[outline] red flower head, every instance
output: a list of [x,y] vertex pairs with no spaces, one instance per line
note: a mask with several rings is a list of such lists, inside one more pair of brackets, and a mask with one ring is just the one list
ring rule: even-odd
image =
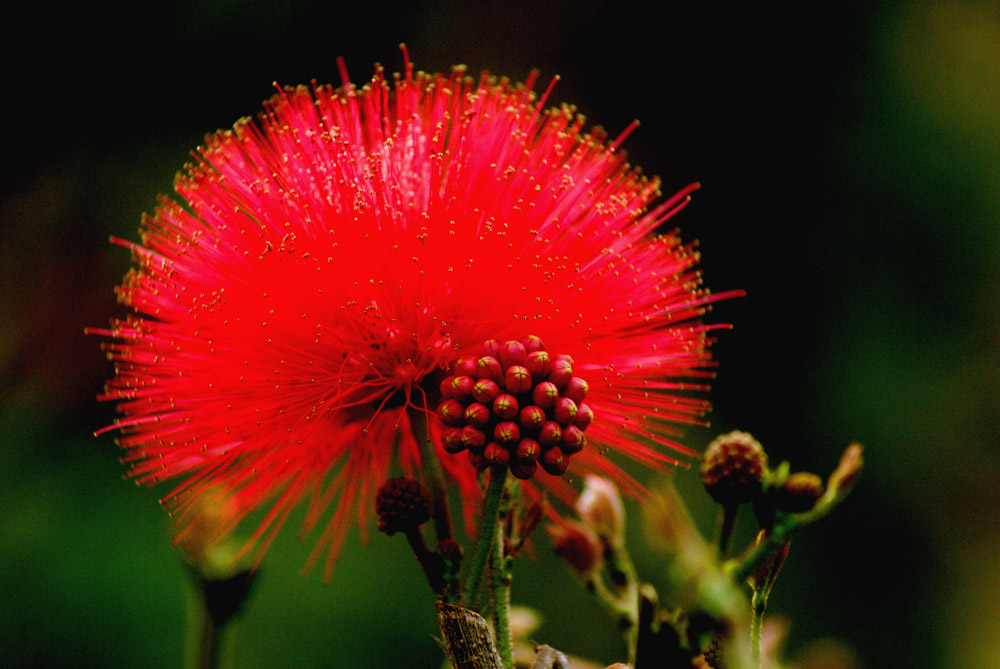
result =
[[[102,398],[119,402],[121,439],[133,478],[141,483],[180,480],[163,501],[181,513],[208,490],[225,489],[236,502],[233,525],[255,508],[270,508],[251,543],[264,549],[295,504],[307,496],[306,529],[325,526],[313,558],[326,551],[331,565],[353,519],[365,527],[378,488],[396,465],[409,477],[424,470],[411,418],[424,415],[439,461],[474,509],[480,497],[469,455],[444,449],[444,426],[437,416],[441,381],[481,355],[485,341],[543,341],[557,367],[565,356],[586,395],[586,447],[573,455],[572,470],[607,474],[635,495],[641,490],[604,455],[610,449],[653,467],[674,463],[676,424],[698,422],[708,403],[686,392],[703,390],[710,365],[708,327],[696,320],[716,298],[700,287],[696,253],[673,233],[657,234],[658,227],[684,205],[693,186],[657,205],[658,181],[642,178],[617,149],[631,128],[611,144],[568,106],[546,109],[531,90],[535,75],[523,86],[484,75],[476,82],[457,67],[445,76],[414,73],[407,59],[405,74],[388,82],[379,68],[368,86],[284,88],[270,100],[257,122],[247,119],[209,137],[175,183],[180,202],[164,198],[143,224],[141,245],[115,240],[131,249],[135,264],[117,294],[136,313],[103,332],[117,372]],[[574,494],[561,477],[540,471],[533,479],[567,500]]]

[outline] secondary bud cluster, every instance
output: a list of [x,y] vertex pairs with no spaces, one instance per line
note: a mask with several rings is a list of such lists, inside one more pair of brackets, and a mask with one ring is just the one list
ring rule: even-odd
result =
[[593,411],[583,402],[589,389],[587,382],[573,374],[573,360],[569,355],[549,354],[538,337],[530,336],[518,341],[486,341],[481,356],[463,356],[455,364],[452,375],[443,380],[440,387],[443,399],[438,413],[447,427],[443,439],[444,449],[453,454],[468,450],[470,462],[478,469],[509,465],[512,473],[520,479],[532,478],[539,464],[548,474],[561,475],[567,470],[570,456],[582,450],[586,441],[584,432],[593,420]]
[[377,494],[375,504],[379,530],[390,536],[397,532],[405,532],[415,529],[430,519],[431,502],[426,489],[417,481],[403,477],[389,479],[380,488]]
[[709,444],[703,456],[701,475],[704,486],[714,500],[723,505],[740,504],[751,500],[761,491],[761,485],[767,466],[767,457],[760,443],[748,433],[740,431],[734,431],[718,437]]

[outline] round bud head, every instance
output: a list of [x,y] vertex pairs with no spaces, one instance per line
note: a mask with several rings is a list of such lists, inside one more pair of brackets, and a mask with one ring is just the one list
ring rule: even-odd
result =
[[575,376],[570,379],[565,391],[565,395],[579,405],[583,402],[589,390],[589,384],[582,378]]
[[481,451],[487,442],[486,434],[481,430],[471,426],[462,427],[461,434],[461,441],[464,447],[474,451]]
[[553,421],[546,421],[539,430],[537,439],[544,449],[553,446],[560,442],[562,438],[562,429],[560,425]]
[[514,365],[507,368],[505,374],[505,386],[508,392],[517,394],[526,393],[532,388],[532,377],[528,370],[524,367],[519,365]]
[[473,389],[475,385],[475,379],[470,376],[455,376],[451,382],[450,396],[462,402],[466,402],[471,398]]
[[560,475],[566,471],[571,456],[584,448],[587,443],[583,433],[595,417],[593,411],[582,403],[589,389],[585,380],[573,376],[573,360],[569,355],[547,352],[538,336],[528,336],[517,340],[486,340],[479,355],[460,357],[441,384],[442,403],[439,409],[443,422],[450,427],[442,434],[443,448],[452,453],[468,450],[471,465],[481,470],[493,465],[507,465],[517,478],[531,478],[539,464],[552,474]]
[[557,446],[544,451],[539,458],[538,462],[546,472],[554,476],[559,476],[565,473],[569,464],[569,458],[564,455],[560,448]]
[[496,443],[491,442],[487,444],[483,452],[484,457],[490,465],[502,466],[507,465],[510,459],[509,451],[504,447]]
[[455,399],[447,399],[439,407],[438,412],[442,420],[446,425],[453,426],[461,426],[464,422],[464,416],[465,408],[462,403]]
[[524,346],[527,353],[530,353],[544,350],[544,345],[541,339],[534,335],[529,335],[520,341]]
[[476,374],[478,379],[488,379],[497,383],[502,383],[504,376],[502,366],[497,358],[490,356],[483,356],[477,360],[477,370]]
[[552,370],[552,362],[548,353],[542,349],[528,354],[525,359],[524,365],[535,380],[544,380]]
[[709,444],[703,456],[701,475],[704,486],[713,499],[722,505],[735,505],[752,500],[761,491],[761,484],[767,465],[767,457],[759,442],[746,432],[735,431],[718,437]]
[[377,494],[375,504],[379,530],[391,536],[398,531],[405,532],[415,530],[430,518],[431,501],[425,488],[414,480],[401,477],[388,480],[380,488]]
[[534,460],[519,460],[515,459],[510,462],[510,470],[513,475],[518,478],[524,480],[532,478],[537,470],[537,462]]
[[536,385],[532,391],[532,403],[544,409],[550,408],[554,406],[559,396],[558,388],[551,382],[546,381]]
[[472,397],[478,402],[488,405],[492,405],[492,403],[502,392],[497,383],[489,379],[480,379],[474,385],[472,393]]
[[466,355],[459,358],[454,365],[454,373],[456,377],[465,376],[476,378],[477,368],[477,361],[478,357]]
[[468,448],[463,441],[463,432],[464,428],[449,427],[444,430],[442,437],[442,445],[446,452],[453,454],[458,453]]
[[499,359],[504,368],[508,368],[515,365],[522,365],[527,355],[526,347],[521,342],[512,340],[504,343],[499,352]]
[[521,437],[520,429],[517,423],[510,421],[504,421],[497,424],[494,430],[494,437],[497,443],[506,446],[515,446]]
[[567,397],[559,397],[554,407],[553,414],[555,419],[560,425],[565,426],[572,424],[576,417],[577,413],[577,405],[573,400]]
[[542,426],[546,419],[544,410],[537,406],[533,405],[528,405],[520,410],[519,415],[519,422],[522,428],[526,430],[536,430]]
[[489,423],[491,416],[490,410],[482,403],[474,402],[465,409],[464,415],[464,419],[471,425],[478,428],[483,428]]
[[585,437],[582,431],[577,427],[572,425],[563,428],[563,433],[559,445],[564,454],[569,455],[575,454],[583,449],[585,442]]
[[573,377],[573,365],[571,361],[563,359],[554,360],[551,372],[549,373],[548,380],[554,384],[560,390],[566,389],[570,381]]
[[821,478],[817,474],[806,472],[798,472],[792,474],[787,478],[782,486],[773,492],[773,500],[776,507],[781,510],[793,513],[800,513],[812,509],[824,492],[824,486]]
[[515,457],[520,460],[534,460],[538,458],[541,452],[541,447],[538,442],[530,438],[523,438],[518,443],[514,453]]
[[519,413],[519,407],[517,399],[514,395],[508,394],[501,394],[493,401],[493,413],[502,420],[510,420],[515,418]]
[[499,353],[502,347],[501,343],[495,339],[489,339],[485,341],[482,349],[483,355],[495,358],[499,358]]

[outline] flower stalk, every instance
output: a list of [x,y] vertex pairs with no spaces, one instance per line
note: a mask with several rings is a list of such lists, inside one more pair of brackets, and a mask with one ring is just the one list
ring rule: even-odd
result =
[[501,502],[489,560],[489,581],[492,598],[492,605],[495,639],[504,666],[509,669],[513,669],[513,651],[510,621],[510,590],[512,575],[512,557],[506,555],[505,546],[505,521],[509,511],[509,497],[504,496]]
[[507,476],[507,466],[494,466],[491,470],[490,479],[484,504],[482,519],[479,529],[480,534],[463,590],[468,602],[475,606],[478,600],[478,594],[491,547],[496,538],[499,515],[499,511]]

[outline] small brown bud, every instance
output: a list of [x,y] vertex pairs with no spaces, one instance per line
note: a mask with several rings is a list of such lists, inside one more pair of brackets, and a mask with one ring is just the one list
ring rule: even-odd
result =
[[704,454],[701,470],[701,475],[704,486],[713,499],[723,505],[733,505],[750,501],[759,493],[767,463],[767,457],[760,443],[748,433],[740,431],[734,431],[718,437],[710,443]]
[[793,513],[799,513],[811,510],[824,492],[823,482],[818,475],[808,472],[798,472],[792,474],[787,478],[782,486],[773,492],[773,500],[776,507],[781,510]]
[[603,548],[599,539],[594,532],[585,526],[569,520],[563,520],[558,523],[554,523],[544,526],[552,542],[556,553],[565,560],[574,570],[583,575],[590,575],[599,567],[603,559]]
[[837,467],[828,480],[827,486],[836,492],[837,497],[842,497],[847,494],[863,468],[862,445],[854,441],[845,451]]
[[429,496],[425,488],[417,481],[403,477],[389,479],[382,485],[377,494],[375,504],[379,530],[390,536],[398,531],[404,532],[415,529],[429,520],[431,504]]
[[612,481],[606,478],[590,475],[585,478],[583,490],[575,505],[576,510],[582,521],[612,548],[621,548],[625,541],[625,510],[620,494]]

